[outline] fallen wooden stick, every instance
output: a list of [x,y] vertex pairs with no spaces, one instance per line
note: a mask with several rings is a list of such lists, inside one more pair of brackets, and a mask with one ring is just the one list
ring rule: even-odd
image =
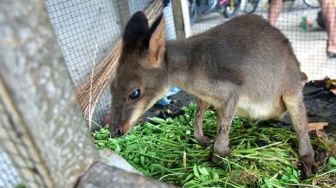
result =
[[[93,77],[91,78],[91,72],[87,75],[82,84],[77,88],[76,95],[77,99],[79,102],[85,118],[88,118],[90,111],[89,105],[91,102],[91,106],[95,106],[98,100],[102,93],[106,88],[114,77],[115,77],[115,73],[121,53],[122,47],[122,41],[120,37],[114,44],[114,45],[111,49],[100,61],[93,69]],[[162,1],[154,0],[150,6],[148,6],[144,12],[148,19],[151,25],[157,17],[162,13]],[[90,89],[91,91],[91,101],[90,98]]]
[[309,132],[314,131],[323,130],[324,128],[324,127],[328,126],[328,122],[317,122],[315,123],[309,123],[308,126],[308,130]]

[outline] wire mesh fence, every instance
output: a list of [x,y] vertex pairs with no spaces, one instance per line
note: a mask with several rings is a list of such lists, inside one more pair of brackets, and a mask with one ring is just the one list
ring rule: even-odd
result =
[[[45,2],[49,13],[49,17],[57,35],[59,43],[63,53],[68,71],[75,87],[78,87],[87,77],[91,72],[93,68],[106,53],[114,43],[119,38],[124,27],[131,15],[137,11],[145,9],[152,1],[150,0],[130,0],[126,1],[106,0],[83,1],[53,0],[46,0]],[[95,120],[99,121],[109,109],[111,98],[108,90],[105,90],[96,105],[96,109],[93,116]],[[174,23],[172,22],[172,10],[170,5],[164,11],[165,16],[170,19],[166,19],[166,24],[170,26],[166,33],[167,39],[171,39],[175,38]]]
[[19,178],[19,177],[15,168],[14,168],[12,163],[6,152],[0,147],[0,163],[1,161],[0,170],[1,174],[0,179],[0,187],[4,188],[5,187],[14,187],[23,181]]
[[[315,1],[310,1],[310,4],[318,7],[316,8],[306,5],[305,1],[295,0],[297,1],[292,1],[283,3],[283,10],[278,19],[276,25],[290,40],[292,44],[295,53],[301,64],[302,69],[307,75],[310,80],[322,79],[327,76],[330,77],[336,77],[336,62],[335,58],[329,58],[327,55],[327,48],[326,44],[328,39],[326,30],[319,26],[318,21],[318,13],[321,9],[317,0]],[[329,7],[335,9],[335,7]]]
[[[58,40],[65,59],[66,66],[75,87],[79,86],[89,74],[93,67],[104,55],[118,38],[128,16],[134,7],[128,7],[128,1],[110,1],[106,0],[100,1],[97,0],[93,1],[89,0],[85,1],[50,0],[46,0],[45,3],[49,14],[49,18],[53,26],[58,37]],[[102,111],[107,109],[111,97],[105,92],[102,96],[97,105],[97,112]]]
[[1,107],[5,102],[0,98],[0,112],[4,114],[0,119],[0,173],[1,171],[0,180],[0,188],[16,187],[24,182],[27,187],[49,187],[45,180],[44,182],[43,175],[38,172],[43,172],[42,163],[36,155],[38,155],[31,141],[27,132],[23,127],[19,127],[15,126],[13,122],[16,117],[11,116],[12,113],[7,112],[6,109],[2,109]]
[[[275,26],[279,28],[289,39],[293,47],[295,53],[301,64],[301,68],[307,75],[309,80],[323,79],[325,76],[332,77],[336,77],[336,62],[335,58],[328,58],[326,51],[327,37],[327,32],[318,25],[318,12],[321,10],[320,5],[318,0],[287,0],[282,3],[280,15],[276,21]],[[198,8],[196,17],[191,14],[190,18],[192,22],[191,29],[193,35],[204,31],[226,21],[232,18],[225,18],[223,10],[219,9],[210,9],[212,3],[216,3],[216,1],[204,1],[200,0],[196,1]],[[259,3],[254,13],[263,16],[266,20],[268,17],[268,13],[270,5],[269,0],[257,0]],[[254,0],[241,1],[240,9],[235,16],[245,14],[245,6],[247,2],[256,1]],[[189,0],[189,2],[193,2],[195,0]]]

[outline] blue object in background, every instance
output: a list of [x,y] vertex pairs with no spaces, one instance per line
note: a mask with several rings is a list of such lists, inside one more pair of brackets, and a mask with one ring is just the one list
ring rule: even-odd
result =
[[169,6],[168,5],[170,2],[170,0],[163,0],[163,7]]
[[182,91],[177,87],[171,87],[167,93],[166,93],[164,97],[157,102],[157,104],[164,106],[165,106],[169,104],[170,104],[170,99],[168,99],[168,97],[173,95],[179,92],[180,91]]

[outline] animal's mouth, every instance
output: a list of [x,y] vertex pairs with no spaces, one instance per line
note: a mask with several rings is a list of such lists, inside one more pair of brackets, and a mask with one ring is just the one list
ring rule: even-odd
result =
[[122,135],[123,135],[127,134],[129,130],[131,127],[131,123],[129,122],[125,122],[127,123],[123,123],[121,127],[121,131]]
[[117,124],[112,125],[110,124],[109,123],[109,128],[111,136],[114,137],[119,137],[124,135],[128,133],[130,129],[132,124],[128,121],[124,122],[121,122]]

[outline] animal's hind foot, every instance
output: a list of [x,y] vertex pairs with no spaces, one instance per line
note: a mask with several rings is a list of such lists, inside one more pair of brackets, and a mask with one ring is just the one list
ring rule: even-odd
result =
[[301,170],[303,173],[303,178],[305,179],[307,178],[313,174],[317,173],[318,169],[313,157],[305,155],[305,156],[300,157],[299,164],[299,166]]

